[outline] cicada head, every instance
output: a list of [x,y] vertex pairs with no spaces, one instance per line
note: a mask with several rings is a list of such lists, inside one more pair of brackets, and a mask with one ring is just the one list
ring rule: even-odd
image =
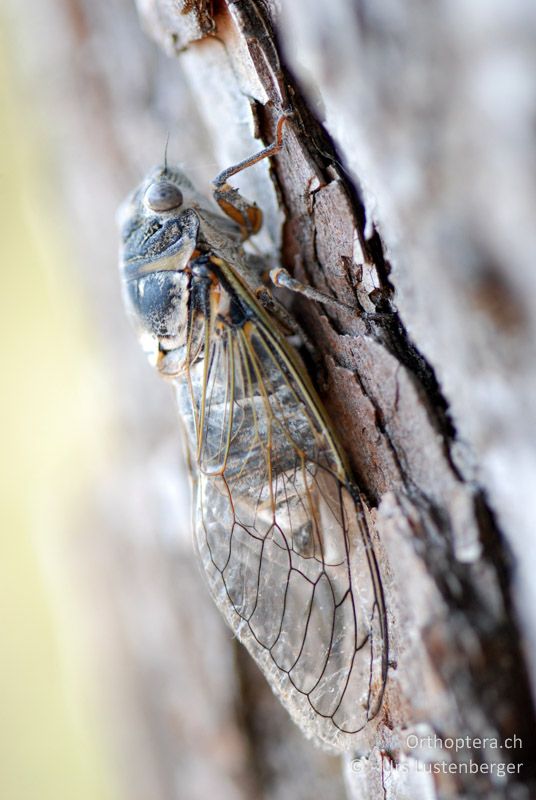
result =
[[196,210],[204,204],[190,182],[179,169],[167,167],[154,167],[120,207],[118,218],[121,232],[121,268],[125,281],[153,271],[176,271],[184,269],[196,246],[199,232],[199,218]]
[[123,294],[127,311],[148,354],[154,358],[154,354],[183,347],[185,343],[188,310],[189,280],[188,264],[197,246],[200,224],[197,210],[203,202],[189,181],[178,169],[165,166],[154,168],[123,204],[119,213],[121,236],[120,268],[123,282]]

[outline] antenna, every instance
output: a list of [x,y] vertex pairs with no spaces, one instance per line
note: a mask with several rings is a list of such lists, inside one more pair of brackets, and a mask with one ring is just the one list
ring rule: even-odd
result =
[[168,130],[167,134],[164,151],[164,175],[166,174],[168,165],[167,157],[168,151],[168,147],[170,135],[170,133]]

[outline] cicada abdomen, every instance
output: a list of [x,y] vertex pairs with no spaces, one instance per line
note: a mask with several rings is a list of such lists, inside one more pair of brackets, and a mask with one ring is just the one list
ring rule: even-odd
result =
[[378,713],[383,697],[387,668],[387,625],[380,575],[365,516],[342,451],[299,357],[286,340],[285,330],[257,299],[252,289],[261,281],[249,265],[239,243],[258,214],[246,216],[249,206],[233,204],[238,218],[236,225],[206,208],[179,170],[165,168],[153,172],[133,195],[124,213],[122,268],[127,305],[153,364],[174,384],[195,475],[194,523],[196,543],[213,597],[232,629],[257,661],[275,692],[307,735],[343,748]]

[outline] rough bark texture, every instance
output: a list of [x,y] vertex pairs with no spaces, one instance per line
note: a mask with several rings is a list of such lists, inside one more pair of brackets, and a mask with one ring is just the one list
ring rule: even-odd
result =
[[[355,313],[293,299],[293,308],[324,361],[314,378],[349,454],[360,487],[372,512],[389,617],[391,665],[383,711],[357,741],[343,771],[351,797],[525,797],[534,770],[534,716],[525,659],[536,664],[533,590],[528,579],[534,560],[534,510],[529,490],[535,476],[534,273],[527,270],[536,246],[531,218],[536,200],[523,137],[532,138],[534,72],[528,40],[536,20],[527,3],[471,11],[445,0],[435,11],[422,5],[331,0],[329,12],[303,0],[269,1],[138,0],[142,24],[173,60],[162,61],[140,35],[128,2],[98,5],[86,0],[47,0],[40,13],[61,46],[47,50],[45,29],[37,56],[53,75],[40,105],[62,119],[55,138],[63,153],[60,174],[75,221],[85,220],[76,242],[89,254],[85,277],[99,339],[105,342],[119,455],[107,470],[87,547],[95,591],[106,609],[110,684],[118,719],[113,737],[124,757],[124,795],[129,798],[344,797],[339,762],[305,742],[281,710],[246,655],[232,642],[206,597],[187,540],[188,516],[174,486],[180,467],[171,396],[148,374],[122,316],[111,250],[114,204],[158,156],[170,129],[170,159],[178,158],[199,184],[273,139],[275,122],[283,111],[292,112],[281,155],[240,175],[239,186],[265,210],[266,226],[258,245],[275,266],[279,260],[300,279],[330,293],[355,308]],[[499,780],[486,771],[428,774],[423,763],[470,760],[484,765],[509,760],[525,767]],[[410,747],[408,735],[470,738],[460,751]],[[475,738],[517,736],[523,741],[521,751],[475,745]],[[511,566],[528,551],[517,573]],[[76,54],[69,78],[64,68]]]

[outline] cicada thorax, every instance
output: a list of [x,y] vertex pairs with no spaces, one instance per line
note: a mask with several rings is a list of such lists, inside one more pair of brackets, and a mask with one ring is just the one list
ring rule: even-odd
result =
[[[180,286],[180,298],[166,306],[166,298],[162,297],[162,303],[166,310],[170,325],[158,331],[158,347],[159,353],[156,365],[165,378],[185,377],[187,384],[191,389],[193,377],[199,370],[203,375],[206,368],[205,357],[210,357],[212,342],[225,336],[226,330],[241,326],[245,323],[248,313],[236,296],[224,283],[212,261],[213,257],[196,249],[190,260],[177,279]],[[165,291],[164,280],[162,286]]]

